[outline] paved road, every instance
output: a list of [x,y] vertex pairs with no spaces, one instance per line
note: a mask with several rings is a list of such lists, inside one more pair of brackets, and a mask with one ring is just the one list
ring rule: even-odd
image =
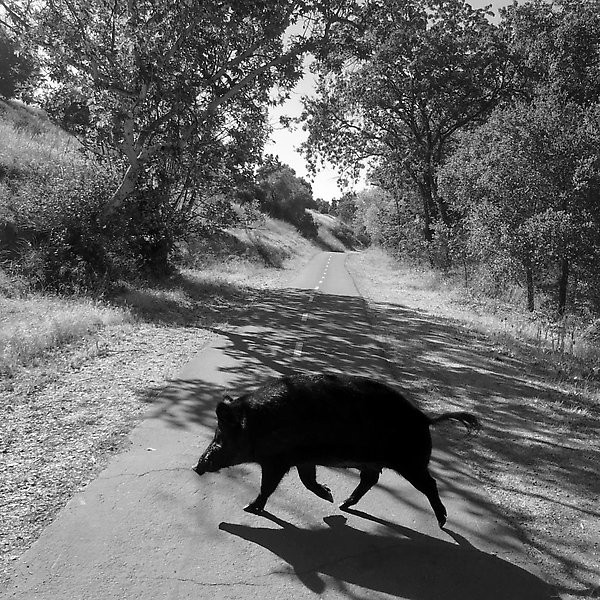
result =
[[[19,563],[15,580],[1,597],[20,600],[251,599],[354,598],[533,600],[550,598],[548,589],[527,564],[520,544],[478,491],[468,467],[453,459],[451,443],[439,442],[433,464],[449,514],[448,531],[440,531],[425,498],[393,473],[384,473],[378,485],[348,514],[304,490],[292,471],[270,499],[266,516],[247,515],[241,508],[258,493],[259,473],[257,466],[241,466],[199,478],[190,469],[212,435],[215,405],[224,391],[242,392],[270,375],[300,370],[319,371],[326,369],[389,378],[391,372],[385,356],[372,338],[363,303],[346,269],[344,254],[321,253],[298,276],[294,288],[270,293],[211,346],[198,354],[164,392],[164,405],[132,432],[130,449],[114,458],[98,478],[73,498]],[[318,477],[329,485],[339,502],[356,486],[356,472],[321,468]]]

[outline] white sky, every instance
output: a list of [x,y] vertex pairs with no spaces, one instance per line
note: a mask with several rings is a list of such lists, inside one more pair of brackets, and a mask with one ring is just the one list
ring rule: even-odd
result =
[[[293,130],[279,126],[279,117],[283,115],[295,117],[300,116],[302,110],[301,97],[312,93],[314,79],[310,73],[306,73],[293,92],[291,98],[284,105],[272,109],[270,113],[270,119],[273,129],[271,140],[265,148],[265,152],[276,155],[284,163],[289,165],[295,170],[297,175],[305,178],[312,183],[314,197],[329,200],[335,197],[340,197],[344,192],[337,186],[337,174],[333,167],[325,168],[318,172],[315,178],[309,176],[304,158],[297,150],[300,145],[307,135],[299,125]],[[509,0],[471,0],[471,5],[476,8],[483,7],[491,4],[497,19],[497,8],[509,4]],[[358,183],[358,189],[365,185]]]

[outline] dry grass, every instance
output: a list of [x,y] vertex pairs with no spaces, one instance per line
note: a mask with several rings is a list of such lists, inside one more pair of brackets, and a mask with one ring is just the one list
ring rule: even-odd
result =
[[77,153],[78,143],[74,138],[42,118],[34,116],[24,109],[15,108],[0,100],[0,138],[2,142],[0,149],[0,164],[6,172],[25,172],[31,169],[50,164],[63,164],[67,166],[78,160],[81,156]]
[[19,558],[75,492],[92,479],[106,463],[109,457],[123,446],[127,434],[145,414],[152,399],[141,392],[148,388],[160,389],[190,357],[210,340],[210,333],[200,329],[139,323],[114,326],[104,332],[99,346],[92,340],[83,340],[50,355],[37,366],[30,366],[9,381],[4,381],[0,411],[0,529],[2,533],[0,545],[0,584],[9,578],[11,562]]
[[55,350],[74,341],[92,336],[108,327],[125,323],[131,321],[132,317],[127,311],[107,306],[95,301],[84,299],[69,299],[57,297],[36,295],[26,298],[0,298],[0,375],[13,376],[19,367],[29,365],[43,358],[44,353]]
[[489,503],[501,518],[511,521],[531,558],[555,586],[557,597],[564,599],[595,598],[600,592],[600,565],[598,544],[600,529],[598,466],[600,462],[600,388],[592,379],[583,385],[576,375],[559,370],[560,353],[540,352],[535,344],[520,332],[510,337],[511,329],[481,307],[473,312],[458,290],[450,287],[432,273],[419,273],[400,265],[380,252],[371,250],[351,257],[349,264],[359,288],[367,299],[375,331],[410,393],[429,410],[439,410],[441,406],[472,410],[482,418],[485,427],[465,459],[472,462],[480,483],[488,493]]
[[427,311],[446,318],[455,320],[507,346],[511,346],[516,343],[515,349],[524,344],[533,352],[538,352],[540,357],[554,365],[558,373],[584,379],[593,378],[600,373],[600,346],[592,335],[592,327],[571,316],[566,317],[560,324],[540,313],[531,314],[511,304],[492,299],[473,297],[461,286],[428,268],[418,268],[412,265],[399,263],[379,248],[370,248],[363,257],[378,278],[389,278],[379,291],[381,300],[394,302],[401,292],[402,304]]

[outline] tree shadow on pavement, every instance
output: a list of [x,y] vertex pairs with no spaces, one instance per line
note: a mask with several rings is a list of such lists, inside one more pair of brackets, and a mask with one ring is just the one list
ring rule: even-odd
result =
[[[225,392],[235,396],[254,389],[270,376],[298,371],[311,372],[329,371],[365,375],[397,385],[429,413],[464,409],[478,414],[485,428],[477,438],[465,437],[457,426],[444,426],[434,429],[434,471],[439,471],[442,494],[454,494],[502,522],[519,517],[501,512],[498,506],[478,491],[482,483],[498,486],[507,470],[537,478],[542,484],[533,488],[525,485],[517,489],[504,489],[502,493],[527,495],[550,511],[561,503],[569,503],[569,496],[550,497],[542,483],[560,481],[564,489],[598,490],[597,466],[600,455],[590,441],[598,439],[598,422],[588,415],[597,408],[586,406],[578,413],[579,400],[548,386],[522,360],[497,353],[491,345],[454,324],[402,306],[389,304],[367,306],[362,298],[293,290],[264,291],[226,328],[215,329],[221,341],[223,387],[202,381],[201,375],[172,382],[161,394],[166,404],[161,416],[174,427],[185,428],[199,424],[209,431],[215,424],[214,408]],[[285,527],[281,533],[241,528],[236,531],[290,555],[291,564],[301,561],[285,538],[289,535],[311,552],[319,553],[320,544],[333,543],[339,532],[327,529],[322,532],[302,532]],[[431,539],[424,546],[440,561],[456,556],[475,558],[489,567],[499,582],[518,569],[498,559]],[[537,548],[537,552],[550,552],[559,564],[585,587],[598,576],[598,568],[587,558],[591,548],[581,548],[579,554],[568,555],[559,548]],[[597,507],[571,506],[574,513],[592,523],[600,522]],[[395,541],[396,562],[412,561],[408,543]],[[352,539],[367,535],[345,527],[341,530]],[[388,575],[400,591],[401,580],[390,566]],[[411,568],[400,568],[404,578],[415,578]],[[467,587],[469,566],[464,565],[461,573]],[[424,576],[436,577],[437,569],[428,567]],[[497,591],[489,590],[476,595],[488,598]],[[473,464],[477,465],[478,484],[473,481]],[[342,579],[350,577],[350,570],[340,573]],[[422,592],[422,598],[435,597]],[[418,534],[411,532],[412,542]]]
[[[184,428],[191,424],[214,425],[214,408],[225,393],[240,395],[254,389],[271,377],[296,372],[320,372],[327,371],[360,374],[388,380],[390,373],[387,362],[379,345],[373,338],[366,317],[364,301],[359,298],[323,295],[298,290],[261,293],[261,300],[235,319],[230,321],[226,327],[212,329],[224,342],[220,348],[224,357],[224,364],[218,368],[227,385],[221,386],[206,382],[201,378],[202,356],[197,367],[201,375],[189,379],[171,380],[166,388],[159,391],[166,408],[164,416],[172,425]],[[138,392],[142,400],[149,401],[156,397],[158,389],[149,388]],[[299,341],[302,345],[301,353],[296,349]]]
[[457,534],[447,532],[454,542],[431,537],[355,510],[348,510],[352,514],[374,521],[380,526],[376,532],[367,532],[348,526],[345,516],[337,515],[324,518],[326,527],[307,529],[299,528],[268,513],[263,514],[281,528],[260,528],[221,522],[220,529],[268,549],[288,563],[304,585],[316,594],[323,594],[328,586],[337,588],[348,598],[361,598],[354,586],[397,597],[419,600],[449,599],[474,600],[513,600],[520,597],[529,600],[550,600],[551,592],[549,586],[530,573],[496,557],[479,551]]

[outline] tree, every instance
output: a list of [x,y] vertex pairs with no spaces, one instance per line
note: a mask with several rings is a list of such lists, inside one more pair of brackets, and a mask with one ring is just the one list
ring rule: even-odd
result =
[[317,229],[311,215],[305,211],[309,209],[317,209],[317,204],[313,197],[311,185],[303,178],[297,176],[292,168],[280,162],[276,157],[267,156],[264,163],[257,173],[256,182],[243,196],[245,200],[257,200],[262,210],[274,217],[285,220],[293,224],[305,235],[309,237],[316,237]]
[[338,24],[333,29],[333,50],[316,62],[315,70],[318,76],[317,97],[305,99],[305,118],[309,136],[304,150],[314,163],[322,157],[352,173],[367,161],[381,170],[403,173],[419,193],[425,240],[432,242],[435,219],[449,226],[451,219],[444,198],[438,193],[436,179],[437,170],[450,150],[458,132],[481,122],[508,92],[511,78],[510,57],[497,27],[489,21],[485,9],[473,9],[464,0],[371,0],[364,3],[359,17],[351,24]]
[[348,224],[352,224],[355,212],[356,212],[356,193],[352,191],[344,193],[337,203],[337,215],[340,219],[342,221]]
[[[162,156],[176,163],[184,152],[193,155],[214,145],[231,158],[239,144],[249,154],[234,156],[242,169],[257,158],[264,137],[266,108],[271,88],[277,84],[284,94],[301,76],[302,54],[318,49],[327,38],[331,23],[346,16],[348,3],[343,1],[325,5],[315,0],[305,2],[249,0],[204,3],[188,2],[167,3],[163,0],[56,0],[25,5],[18,1],[2,0],[6,21],[23,33],[33,46],[41,49],[46,71],[52,81],[85,98],[90,114],[90,127],[81,133],[84,143],[98,154],[120,165],[122,174],[120,184],[103,210],[106,217],[115,211],[143,185],[150,185]],[[294,24],[301,33],[288,33]]]
[[36,67],[31,57],[21,48],[18,45],[11,35],[0,24],[0,95],[8,99],[13,98],[32,78],[36,73]]
[[[440,172],[440,186],[456,212],[461,215],[470,254],[480,261],[492,265],[498,275],[500,270],[516,275],[527,289],[528,310],[535,310],[535,285],[549,289],[555,299],[557,315],[564,315],[567,305],[569,286],[573,273],[591,273],[590,266],[597,263],[600,237],[600,211],[598,204],[600,189],[600,160],[597,149],[600,142],[600,105],[585,108],[565,98],[548,92],[544,97],[539,96],[531,103],[520,102],[496,111],[485,125],[463,136],[460,146]],[[551,277],[551,284],[543,284],[546,277]]]
[[315,199],[316,209],[317,211],[323,214],[328,214],[330,211],[331,207],[331,203],[321,198],[317,198]]
[[540,85],[555,94],[561,94],[580,105],[595,102],[600,98],[600,48],[597,42],[600,36],[600,0],[588,0],[584,2],[577,0],[530,0],[522,4],[515,3],[501,10],[503,28],[514,52],[519,57],[521,81],[519,86],[531,98],[535,93],[535,87]]
[[261,155],[268,129],[267,106],[284,98],[302,74],[302,56],[326,44],[332,22],[349,16],[352,0],[323,3],[319,0],[243,0],[216,2],[167,2],[163,0],[40,0],[0,0],[0,17],[38,52],[49,80],[45,95],[48,111],[73,132],[99,161],[109,164],[118,184],[98,217],[108,229],[129,224],[124,236],[133,235],[152,272],[168,268],[165,262],[176,241],[201,212],[203,222],[215,206],[223,207],[222,193],[251,178]]

